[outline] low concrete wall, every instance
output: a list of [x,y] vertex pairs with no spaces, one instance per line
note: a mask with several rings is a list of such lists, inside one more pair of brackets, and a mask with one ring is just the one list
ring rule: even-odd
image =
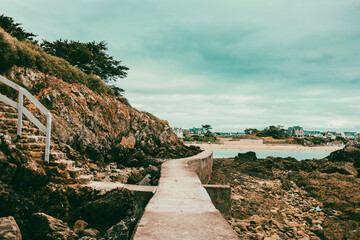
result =
[[222,213],[222,215],[228,218],[231,216],[231,189],[229,185],[203,185],[210,197],[212,202],[216,208],[217,209]]
[[202,184],[207,184],[210,180],[213,164],[213,155],[212,151],[204,151],[204,152],[200,154],[193,157],[188,158],[187,163],[190,167],[198,176]]

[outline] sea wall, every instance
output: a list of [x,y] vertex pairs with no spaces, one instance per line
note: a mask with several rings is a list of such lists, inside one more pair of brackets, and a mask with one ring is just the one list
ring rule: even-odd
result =
[[207,184],[210,180],[211,175],[212,171],[213,161],[213,152],[211,151],[205,151],[193,157],[185,158],[187,159],[187,163],[192,170],[197,174],[202,184]]
[[210,197],[212,202],[216,208],[216,209],[220,211],[224,217],[229,218],[231,213],[231,189],[229,185],[216,185],[204,184],[203,186],[206,190]]

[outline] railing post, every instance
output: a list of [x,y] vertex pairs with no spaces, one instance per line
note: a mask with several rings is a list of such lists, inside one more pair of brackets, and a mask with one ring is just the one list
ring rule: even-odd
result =
[[20,87],[19,89],[18,102],[17,108],[18,110],[18,115],[17,130],[17,134],[20,138],[22,134],[22,123],[23,107],[23,88]]
[[46,134],[46,138],[45,143],[46,143],[45,150],[45,163],[49,163],[50,148],[51,138],[51,113],[49,112],[47,116]]

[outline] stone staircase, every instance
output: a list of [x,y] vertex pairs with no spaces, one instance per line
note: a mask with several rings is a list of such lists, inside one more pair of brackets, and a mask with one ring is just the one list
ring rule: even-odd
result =
[[[11,137],[13,143],[15,143],[16,147],[20,150],[27,156],[40,164],[45,164],[44,160],[45,148],[45,136],[40,130],[23,115],[22,128],[22,137],[17,136],[17,116],[18,118],[17,110],[0,101],[0,132]],[[55,181],[64,181],[68,183],[86,183],[91,182],[94,178],[92,174],[87,174],[84,168],[76,166],[76,162],[68,159],[65,153],[59,150],[57,145],[52,142],[50,154],[50,162],[46,167],[46,171],[51,180]]]

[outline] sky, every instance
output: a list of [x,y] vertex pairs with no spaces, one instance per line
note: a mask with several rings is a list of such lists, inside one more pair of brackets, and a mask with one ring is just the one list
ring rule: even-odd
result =
[[13,17],[16,22],[22,23],[25,30],[37,34],[39,40],[73,39],[85,42],[105,40],[108,44],[108,53],[130,68],[127,78],[118,80],[117,84],[126,91],[125,95],[133,107],[152,113],[161,119],[167,120],[172,127],[189,128],[209,124],[217,131],[242,131],[246,128],[263,128],[270,125],[282,125],[286,127],[299,125],[308,130],[360,131],[360,0],[225,0],[221,1],[205,0],[192,1],[150,0],[65,0],[59,1],[37,0],[0,0],[0,13]]

